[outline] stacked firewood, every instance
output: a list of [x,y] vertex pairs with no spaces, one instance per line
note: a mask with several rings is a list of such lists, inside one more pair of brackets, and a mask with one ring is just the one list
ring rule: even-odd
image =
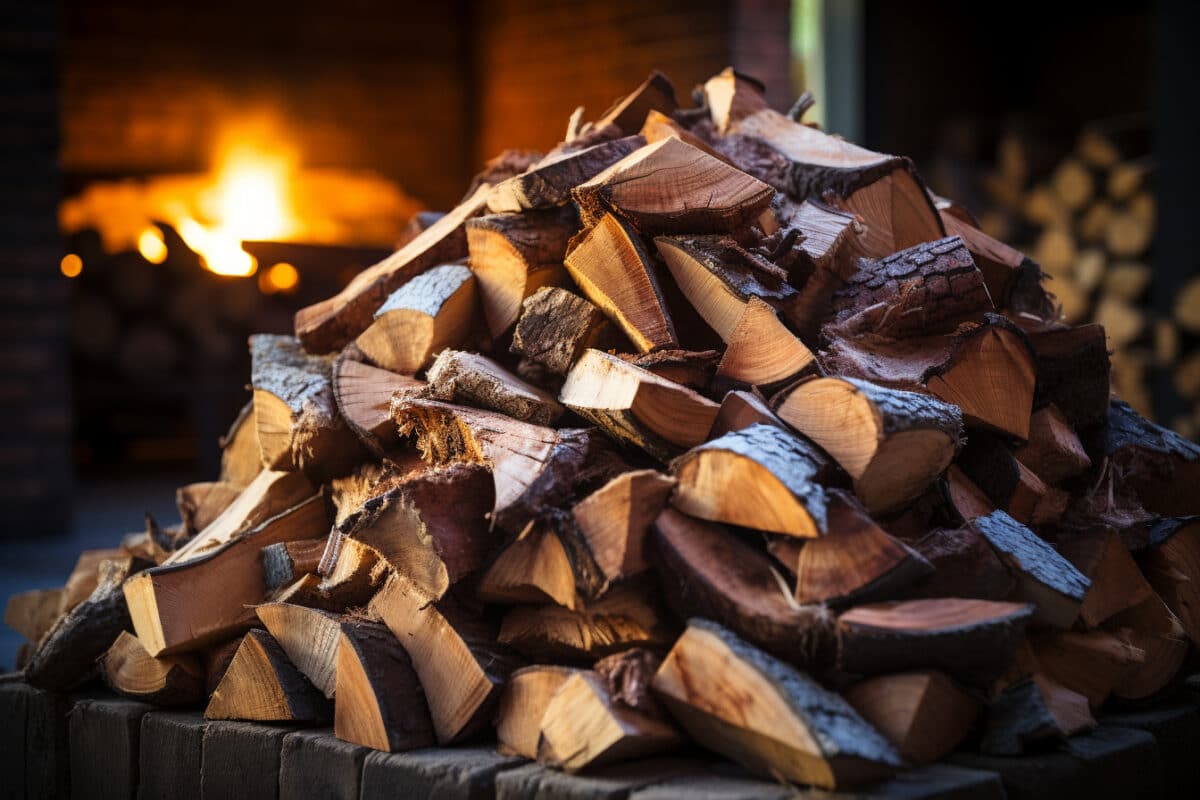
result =
[[1170,684],[1200,631],[1200,500],[1200,448],[1146,421],[1110,393],[1105,330],[1061,322],[1032,259],[981,232],[955,205],[930,195],[908,159],[870,152],[801,122],[805,101],[785,115],[768,108],[755,81],[727,69],[698,90],[699,107],[679,109],[672,86],[657,73],[594,123],[572,116],[565,141],[548,154],[507,153],[489,164],[462,203],[328,300],[298,313],[295,337],[251,337],[253,400],[225,438],[220,478],[179,489],[182,525],[131,535],[120,552],[86,554],[66,590],[15,598],[7,618],[35,641],[24,671],[34,685],[66,690],[98,670],[117,692],[161,704],[204,704],[207,718],[328,723],[342,739],[390,752],[495,737],[500,749],[573,771],[699,744],[765,776],[831,789],[867,783],[966,746],[1000,754],[1088,729],[1105,701],[1147,698]]

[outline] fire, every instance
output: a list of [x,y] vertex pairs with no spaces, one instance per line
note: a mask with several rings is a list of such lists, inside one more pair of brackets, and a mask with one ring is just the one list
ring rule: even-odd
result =
[[153,264],[161,264],[167,259],[168,251],[161,233],[156,227],[148,227],[139,235],[137,246],[139,253],[149,262]]
[[221,227],[206,227],[189,217],[182,217],[176,224],[178,232],[188,247],[201,256],[202,264],[215,274],[233,277],[248,277],[253,275],[257,268],[257,260],[242,249],[240,240]]

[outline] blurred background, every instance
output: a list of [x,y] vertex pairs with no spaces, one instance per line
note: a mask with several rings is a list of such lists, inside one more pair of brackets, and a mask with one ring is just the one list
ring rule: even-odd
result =
[[[219,438],[247,398],[249,332],[290,332],[292,311],[334,292],[356,272],[392,251],[415,212],[453,207],[482,163],[506,148],[547,149],[560,140],[577,105],[593,119],[657,68],[668,74],[684,101],[694,86],[729,64],[766,82],[769,100],[782,110],[807,88],[818,102],[807,118],[872,149],[912,156],[934,190],[967,206],[988,232],[1027,250],[1047,271],[1068,320],[1104,322],[1114,351],[1114,382],[1134,407],[1194,438],[1200,425],[1200,258],[1191,240],[1198,205],[1196,15],[1192,2],[1012,2],[986,7],[960,2],[895,3],[882,0],[446,0],[436,3],[287,1],[61,0],[5,5],[0,12],[0,154],[7,190],[0,197],[0,401],[4,419],[0,459],[0,594],[60,584],[83,546],[112,546],[120,534],[141,528],[144,510],[173,523],[175,486],[216,475]],[[0,664],[11,663],[15,640],[0,639]]]

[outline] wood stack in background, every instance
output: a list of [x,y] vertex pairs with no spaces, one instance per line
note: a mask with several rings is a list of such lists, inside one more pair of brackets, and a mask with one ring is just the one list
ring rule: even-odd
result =
[[116,551],[86,554],[65,589],[14,597],[5,618],[30,638],[24,673],[32,684],[65,691],[100,673],[117,692],[159,704],[204,705],[207,718],[330,724],[342,739],[389,752],[494,739],[499,749],[573,772],[699,745],[764,776],[828,789],[865,785],[962,748],[1006,755],[1090,729],[1105,702],[1147,699],[1170,686],[1197,637],[1199,509],[1200,448],[1146,420],[1110,392],[1105,329],[1058,319],[1035,261],[981,231],[956,207],[929,194],[909,159],[870,152],[819,130],[767,107],[759,84],[728,69],[700,88],[701,107],[681,110],[667,78],[657,73],[593,123],[572,114],[566,141],[544,156],[507,153],[487,165],[462,202],[333,296],[296,314],[296,336],[251,337],[253,398],[225,438],[217,480],[180,489],[181,525],[163,528],[152,519]]

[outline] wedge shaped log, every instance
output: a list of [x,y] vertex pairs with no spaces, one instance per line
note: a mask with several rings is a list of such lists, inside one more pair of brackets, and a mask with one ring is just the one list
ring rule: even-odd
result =
[[526,170],[495,185],[487,195],[487,209],[494,213],[517,213],[537,209],[548,209],[568,204],[573,189],[644,145],[647,141],[639,135],[631,135],[595,144],[585,148],[550,154],[532,165]]
[[936,670],[925,670],[873,677],[856,684],[846,691],[845,698],[856,711],[890,741],[906,761],[917,764],[931,763],[950,753],[966,738],[979,714],[980,704],[976,697],[959,686],[948,676]]
[[115,691],[127,697],[162,706],[189,705],[197,703],[206,697],[204,668],[200,659],[193,655],[178,655],[155,658],[148,653],[137,638],[127,631],[122,631],[113,644],[100,659],[100,669],[105,682]]
[[332,699],[336,689],[338,648],[344,619],[336,613],[287,602],[272,602],[259,605],[255,610],[258,618],[295,667],[326,697]]
[[391,397],[397,392],[419,392],[425,384],[418,379],[373,366],[347,357],[345,353],[334,362],[332,377],[334,393],[338,409],[346,423],[368,449],[377,454],[396,444],[398,440],[396,425],[390,414]]
[[487,357],[473,353],[455,350],[443,350],[426,373],[428,385],[424,395],[436,400],[498,411],[516,419],[540,425],[551,425],[565,412],[554,396],[524,381]]
[[279,645],[264,631],[256,629],[246,632],[204,711],[205,719],[286,722],[324,722],[330,718],[332,710],[328,701],[290,662]]
[[536,760],[541,736],[541,725],[547,708],[560,687],[578,670],[572,668],[552,665],[536,665],[515,670],[504,687],[496,717],[497,749],[502,753]]

